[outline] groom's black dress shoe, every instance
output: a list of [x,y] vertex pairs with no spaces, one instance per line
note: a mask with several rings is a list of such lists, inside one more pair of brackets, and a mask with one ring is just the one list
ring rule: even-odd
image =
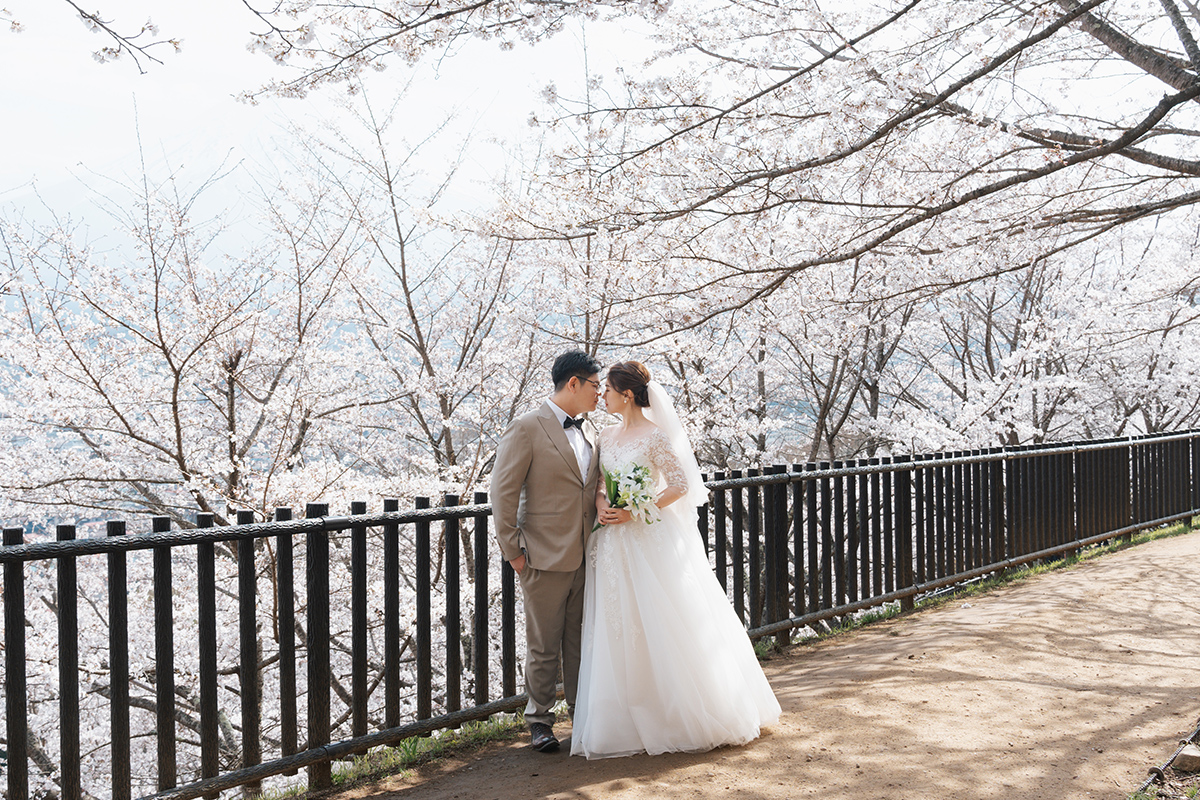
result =
[[559,740],[555,737],[551,726],[543,723],[531,723],[530,727],[531,739],[531,747],[535,750],[539,752],[547,753],[556,751],[559,747]]

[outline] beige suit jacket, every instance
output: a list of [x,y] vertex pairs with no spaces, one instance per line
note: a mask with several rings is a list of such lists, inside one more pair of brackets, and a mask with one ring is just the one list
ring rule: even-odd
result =
[[584,549],[596,516],[596,491],[599,457],[597,439],[590,425],[585,424],[584,434],[591,445],[592,453],[587,475],[581,475],[576,456],[556,415],[548,403],[543,401],[542,406],[516,419],[502,437],[497,448],[491,479],[491,498],[496,534],[504,560],[510,561],[525,553],[529,567],[539,570],[563,572],[578,569],[583,562]]

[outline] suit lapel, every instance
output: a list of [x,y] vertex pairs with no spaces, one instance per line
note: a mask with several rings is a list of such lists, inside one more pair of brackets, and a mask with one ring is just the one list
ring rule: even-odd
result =
[[583,484],[584,478],[580,473],[578,461],[562,426],[550,405],[544,403],[539,417],[539,421],[551,442],[573,472]]
[[[597,474],[599,457],[598,436],[591,424],[587,423],[582,430],[584,431],[584,436],[591,448],[591,457],[589,463],[587,479],[590,480],[593,476]],[[589,436],[587,432],[589,428],[594,432]]]

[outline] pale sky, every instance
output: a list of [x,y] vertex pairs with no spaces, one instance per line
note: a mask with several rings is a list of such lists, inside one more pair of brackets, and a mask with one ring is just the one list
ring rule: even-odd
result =
[[[21,32],[0,31],[0,68],[5,125],[0,126],[0,144],[6,156],[0,161],[0,199],[8,199],[35,178],[41,186],[57,184],[82,167],[101,172],[137,151],[137,128],[147,148],[174,148],[193,141],[234,144],[246,130],[260,126],[275,110],[249,107],[234,100],[232,95],[269,74],[271,64],[245,51],[246,29],[252,20],[239,3],[222,0],[211,3],[117,1],[100,5],[107,18],[115,20],[118,31],[136,30],[150,15],[165,35],[179,35],[184,49],[176,55],[167,48],[156,48],[163,64],[149,64],[147,74],[140,74],[128,58],[100,65],[91,53],[107,43],[106,36],[89,32],[70,6],[57,0],[10,1],[6,7],[25,29]],[[198,9],[227,4],[227,14],[203,13]]]
[[[180,161],[217,163],[232,149],[234,160],[270,158],[271,140],[280,138],[288,119],[308,120],[336,113],[327,95],[317,94],[305,100],[267,100],[256,106],[235,99],[240,92],[261,85],[280,70],[266,56],[245,50],[256,21],[239,0],[94,0],[93,5],[122,33],[134,32],[148,18],[158,25],[160,36],[182,39],[182,52],[154,48],[162,64],[147,63],[142,75],[127,56],[116,62],[98,63],[91,53],[110,42],[106,34],[91,33],[68,4],[59,0],[4,0],[3,8],[24,27],[18,34],[0,27],[0,119],[0,205],[20,206],[34,201],[33,186],[44,196],[71,191],[75,175],[129,173],[137,167],[138,133],[148,160],[160,159],[165,152],[177,167]],[[418,119],[439,119],[456,109],[464,130],[471,129],[481,148],[493,150],[474,159],[479,170],[500,169],[491,137],[511,140],[522,135],[528,115],[537,108],[537,92],[550,81],[569,84],[583,75],[578,32],[568,31],[534,50],[523,44],[504,54],[489,45],[477,46],[425,72],[411,101]],[[384,94],[403,83],[405,66],[398,60],[390,69],[370,78],[372,93]],[[592,64],[623,44],[590,46]]]

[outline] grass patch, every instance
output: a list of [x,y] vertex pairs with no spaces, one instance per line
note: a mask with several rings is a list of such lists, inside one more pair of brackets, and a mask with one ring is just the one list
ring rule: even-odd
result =
[[469,751],[490,742],[510,740],[525,728],[523,718],[516,714],[498,714],[487,720],[464,723],[458,730],[445,730],[426,737],[414,737],[402,740],[393,746],[378,748],[354,759],[352,763],[334,771],[332,778],[335,788],[342,788],[396,774],[402,774],[411,767],[440,758]]
[[776,637],[772,636],[764,636],[752,641],[752,645],[757,659],[761,661],[765,660],[769,660],[771,656],[780,652],[778,647],[774,642]]
[[305,796],[307,792],[305,785],[297,784],[296,786],[284,788],[265,790],[258,796],[260,800],[285,800],[288,798],[300,798]]
[[[459,729],[438,731],[429,736],[404,739],[393,746],[376,748],[348,763],[334,763],[331,776],[334,790],[345,790],[364,783],[374,782],[390,776],[403,775],[411,768],[436,759],[469,752],[489,742],[511,740],[524,730],[525,724],[521,714],[498,714],[487,720],[466,722]],[[284,800],[324,795],[325,791],[311,796],[304,784],[269,790],[261,795],[262,800]]]

